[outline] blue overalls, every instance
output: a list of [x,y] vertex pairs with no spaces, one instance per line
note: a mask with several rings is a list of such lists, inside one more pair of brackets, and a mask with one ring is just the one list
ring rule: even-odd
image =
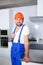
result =
[[[20,43],[20,39],[23,28],[25,25],[22,25],[21,32],[20,30],[19,38],[17,43],[12,41],[11,54],[11,59],[12,65],[21,65],[22,63],[21,64],[21,59],[24,57],[25,53],[25,51],[24,44]],[[15,28],[14,32],[15,34],[16,26]]]

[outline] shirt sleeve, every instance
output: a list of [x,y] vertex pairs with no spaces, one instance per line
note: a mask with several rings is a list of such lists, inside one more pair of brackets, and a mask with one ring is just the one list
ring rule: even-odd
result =
[[29,35],[30,34],[30,30],[29,30],[28,26],[24,26],[23,31],[23,35]]

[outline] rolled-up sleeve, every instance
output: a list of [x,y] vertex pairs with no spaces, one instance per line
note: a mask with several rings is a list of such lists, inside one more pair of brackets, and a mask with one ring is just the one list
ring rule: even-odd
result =
[[23,31],[23,35],[29,35],[30,33],[29,27],[28,26],[24,26]]

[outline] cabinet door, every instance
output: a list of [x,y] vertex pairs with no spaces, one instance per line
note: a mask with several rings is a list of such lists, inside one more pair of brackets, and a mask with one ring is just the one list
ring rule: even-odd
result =
[[0,10],[0,29],[8,29],[9,27],[9,9],[4,9]]

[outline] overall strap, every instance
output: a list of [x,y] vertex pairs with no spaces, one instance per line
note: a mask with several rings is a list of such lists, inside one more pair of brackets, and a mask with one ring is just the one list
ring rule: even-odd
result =
[[[13,32],[14,33],[15,33],[17,26],[16,26]],[[13,43],[14,38],[13,40],[12,38],[11,42]]]
[[19,35],[18,42],[20,42],[20,39],[23,28],[25,25],[26,24],[22,25],[22,27]]
[[16,26],[13,33],[15,33],[17,26]]

